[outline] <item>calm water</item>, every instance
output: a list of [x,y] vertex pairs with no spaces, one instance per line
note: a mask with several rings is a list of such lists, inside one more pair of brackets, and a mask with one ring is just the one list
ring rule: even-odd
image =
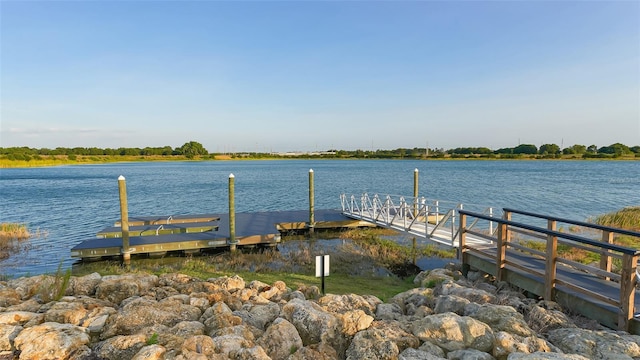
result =
[[32,249],[18,257],[0,261],[0,275],[30,275],[55,271],[61,261],[67,268],[74,262],[69,256],[70,248],[83,240],[94,237],[96,232],[119,219],[118,175],[126,176],[130,216],[212,213],[226,212],[228,203],[227,186],[230,172],[236,176],[236,212],[272,210],[303,210],[308,208],[308,169],[314,169],[316,209],[340,209],[339,194],[344,193],[371,193],[413,195],[413,172],[416,167],[420,171],[419,186],[421,196],[489,207],[509,207],[580,220],[628,206],[640,206],[640,161],[436,161],[360,160],[290,160],[286,161],[254,161],[127,163],[20,169],[0,169],[0,222],[26,223],[32,231],[40,229],[46,236],[31,240]]

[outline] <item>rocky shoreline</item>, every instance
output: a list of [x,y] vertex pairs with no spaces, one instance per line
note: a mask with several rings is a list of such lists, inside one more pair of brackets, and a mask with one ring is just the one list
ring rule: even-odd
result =
[[271,285],[255,281],[248,283],[238,276],[203,280],[180,274],[151,275],[137,274],[102,276],[96,273],[80,277],[71,277],[64,286],[59,277],[43,275],[0,282],[0,360],[19,359],[110,359],[171,359],[180,360],[203,359],[404,359],[408,360],[459,359],[496,360],[543,359],[640,359],[640,337],[592,325],[580,327],[554,303],[531,299],[503,284],[489,283],[483,274],[470,272],[466,279],[453,267],[420,273],[415,280],[416,288],[399,294],[384,302],[373,296],[320,294],[316,286],[290,290],[281,280]]

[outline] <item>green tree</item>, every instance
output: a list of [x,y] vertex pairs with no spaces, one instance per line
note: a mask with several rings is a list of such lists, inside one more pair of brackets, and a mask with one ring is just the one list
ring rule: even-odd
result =
[[181,147],[180,148],[180,153],[190,159],[194,158],[195,156],[204,155],[208,155],[208,151],[203,147],[203,145],[199,143],[194,141],[191,141],[186,143]]
[[543,144],[540,148],[539,150],[539,154],[546,155],[552,155],[559,154],[560,152],[560,148],[558,145],[554,144]]
[[532,144],[521,144],[514,148],[513,151],[514,154],[537,154],[538,150],[536,146]]
[[599,149],[598,150],[599,153],[610,154],[612,154],[616,156],[621,156],[623,155],[632,153],[628,146],[625,145],[620,143],[616,143],[609,146],[606,146]]

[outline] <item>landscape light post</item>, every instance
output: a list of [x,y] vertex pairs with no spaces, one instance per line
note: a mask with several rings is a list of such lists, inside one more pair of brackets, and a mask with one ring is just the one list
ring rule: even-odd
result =
[[129,230],[128,213],[128,209],[126,187],[126,181],[124,176],[120,175],[118,179],[119,191],[120,206],[121,220],[122,244],[122,250],[123,261],[125,265],[129,265],[130,261],[130,257]]
[[234,201],[235,183],[234,185],[235,176],[231,173],[229,176],[228,186],[229,206],[229,244],[231,253],[236,251],[237,244],[235,230],[235,199]]

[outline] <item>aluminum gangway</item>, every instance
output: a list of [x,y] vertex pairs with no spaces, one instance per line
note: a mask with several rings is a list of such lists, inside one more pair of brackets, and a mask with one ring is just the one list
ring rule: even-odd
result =
[[[439,245],[451,248],[459,248],[459,215],[458,211],[463,209],[476,211],[491,217],[502,217],[502,210],[489,207],[484,207],[447,201],[431,200],[424,197],[414,197],[395,195],[385,195],[381,196],[377,194],[370,196],[367,192],[360,195],[353,195],[341,194],[342,213],[346,216],[351,218],[369,222],[378,226],[393,229],[413,235],[423,240],[433,242]],[[466,243],[478,248],[495,247],[493,243],[483,238],[466,235]],[[498,228],[493,222],[483,223],[482,228],[475,231],[491,236],[495,234]],[[467,228],[473,228],[477,223],[467,224]]]

